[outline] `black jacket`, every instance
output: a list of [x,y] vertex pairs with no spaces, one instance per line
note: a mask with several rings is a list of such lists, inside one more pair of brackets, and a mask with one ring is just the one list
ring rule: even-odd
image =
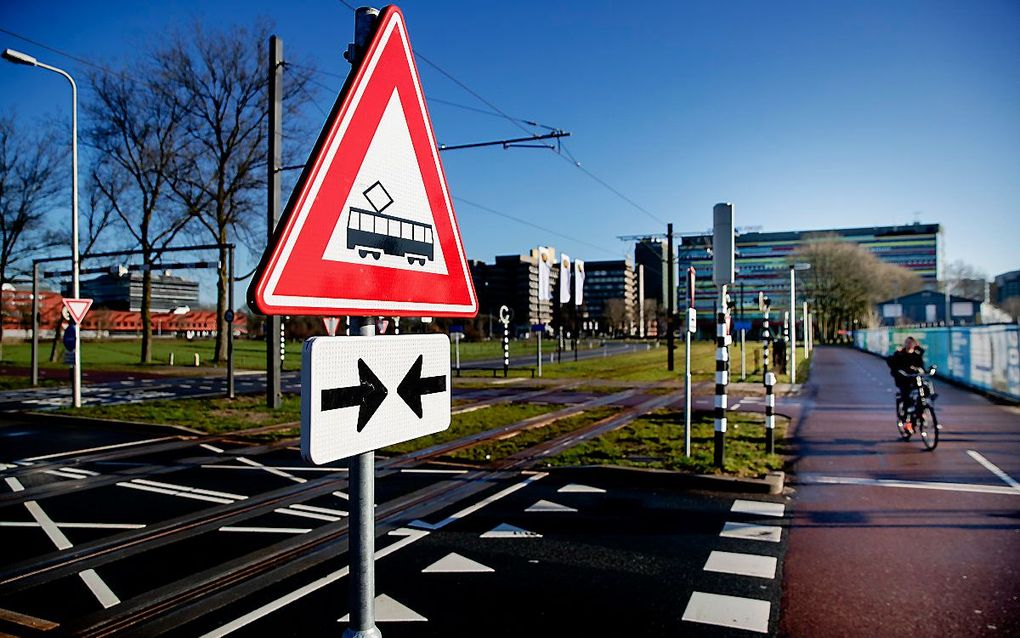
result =
[[891,374],[898,384],[907,379],[898,373],[901,371],[912,374],[924,370],[923,348],[918,347],[912,352],[908,352],[902,349],[898,349],[891,355],[887,359]]

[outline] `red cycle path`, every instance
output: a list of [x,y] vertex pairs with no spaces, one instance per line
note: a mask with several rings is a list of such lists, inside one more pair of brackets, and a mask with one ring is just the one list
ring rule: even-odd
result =
[[[917,438],[906,443],[897,437],[893,420],[892,380],[882,359],[847,348],[817,348],[810,378],[815,395],[796,431],[795,493],[789,549],[784,564],[780,635],[796,637],[881,636],[1020,636],[1020,492],[979,463],[970,452],[976,453],[1015,480],[1020,480],[1020,408],[996,404],[979,395],[938,382],[936,407],[943,426],[938,449],[927,453]],[[898,480],[910,485],[957,484],[940,490],[873,484],[871,479]],[[850,479],[865,479],[864,484],[846,484]]]

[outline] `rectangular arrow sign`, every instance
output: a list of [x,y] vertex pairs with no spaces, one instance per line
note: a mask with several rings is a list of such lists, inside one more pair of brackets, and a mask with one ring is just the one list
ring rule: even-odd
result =
[[445,334],[392,336],[312,337],[304,343],[302,359],[301,410],[301,448],[304,459],[320,465],[444,430],[449,427],[451,415],[450,340]]

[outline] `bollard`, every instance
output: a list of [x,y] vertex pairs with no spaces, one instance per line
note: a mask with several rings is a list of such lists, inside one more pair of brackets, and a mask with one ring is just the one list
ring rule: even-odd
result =
[[194,353],[194,366],[199,368],[200,364],[200,357],[198,353]]
[[716,359],[714,421],[715,438],[714,453],[715,466],[719,468],[724,467],[725,451],[725,436],[727,429],[727,391],[729,367],[729,353],[730,337],[727,329],[728,319],[728,299],[727,286],[723,284],[720,288],[720,299],[716,330]]
[[169,361],[168,365],[170,366],[174,366],[174,353],[172,352],[170,353],[169,354]]

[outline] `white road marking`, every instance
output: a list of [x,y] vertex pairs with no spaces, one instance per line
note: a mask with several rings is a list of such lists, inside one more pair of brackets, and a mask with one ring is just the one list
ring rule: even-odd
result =
[[303,483],[307,482],[307,479],[298,477],[274,467],[267,466],[245,457],[237,457],[238,461],[250,466],[261,469],[271,474],[285,478],[298,483]]
[[431,530],[437,530],[455,521],[465,517],[481,509],[486,506],[503,498],[508,495],[521,489],[532,483],[548,476],[548,473],[544,473],[540,472],[533,475],[521,482],[504,489],[475,504],[455,513],[439,522],[435,524],[428,523],[419,519],[412,521],[409,525],[420,528]]
[[206,443],[203,443],[199,446],[215,453],[220,454],[224,452],[224,450],[220,448]]
[[486,404],[484,405],[471,405],[465,406],[455,409],[451,411],[451,415],[459,415],[471,412],[485,408],[491,405]]
[[755,501],[736,499],[733,504],[730,511],[736,513],[741,513],[760,516],[782,517],[785,513],[785,505],[781,503],[777,503],[762,501]]
[[778,526],[771,526],[751,524],[735,522],[726,522],[720,536],[730,538],[734,538],[744,540],[754,540],[779,543],[781,539],[782,528]]
[[331,522],[335,522],[341,520],[342,517],[316,513],[314,512],[300,511],[288,508],[279,508],[274,510],[275,513],[283,514]]
[[[55,522],[54,524],[59,528],[96,529],[140,529],[147,526],[143,524],[111,523],[73,523]],[[38,522],[14,521],[0,521],[0,527],[42,527]]]
[[1002,470],[992,463],[979,453],[968,449],[967,454],[972,458],[998,477],[1004,482],[1015,490],[1020,492],[1020,484]]
[[314,506],[302,504],[295,504],[288,506],[292,509],[310,512],[314,512],[331,515],[344,517],[350,515],[347,511]]
[[533,532],[511,525],[502,523],[491,530],[480,535],[480,538],[542,538],[541,534]]
[[234,500],[215,497],[175,490],[160,488],[128,482],[121,482],[116,484],[117,486],[156,493],[198,500],[220,504],[229,504],[235,502]]
[[573,484],[573,483],[564,486],[557,490],[558,493],[606,493],[605,489],[579,484]]
[[491,573],[495,571],[494,569],[456,553],[449,553],[446,556],[423,569],[421,573]]
[[[381,594],[375,598],[375,620],[379,622],[424,622],[428,619],[385,594]],[[338,620],[338,622],[349,622],[350,614],[347,614]]]
[[88,477],[82,475],[66,473],[59,470],[44,470],[44,473],[64,478],[79,480],[82,480]]
[[436,469],[405,468],[404,468],[400,470],[403,473],[437,474],[467,474],[469,470]]
[[119,448],[135,446],[176,439],[181,438],[176,436],[169,436],[150,439],[109,445],[75,450],[71,451],[33,457],[22,459],[22,461],[31,462],[77,455],[92,452]]
[[345,500],[350,500],[350,498],[348,494],[340,491],[335,491],[331,493],[332,495]]
[[[293,466],[273,466],[275,469],[283,471],[299,471],[322,472],[347,472],[348,468],[321,467],[307,466],[309,467]],[[245,465],[208,464],[199,466],[204,469],[218,469],[241,470],[254,471],[263,469],[260,467]]]
[[[54,545],[60,550],[66,550],[73,546],[57,525],[34,500],[24,501],[26,508]],[[89,569],[78,573],[79,575],[104,608],[111,607],[121,602],[94,570]],[[14,492],[24,491],[24,487],[17,478],[9,477],[4,479]]]
[[225,526],[218,529],[222,532],[236,532],[259,533],[273,533],[296,534],[301,534],[310,532],[312,528],[296,528],[274,527],[256,527],[234,526]]
[[[346,566],[294,591],[264,605],[202,636],[201,638],[221,638],[247,625],[348,575],[350,567]],[[427,536],[430,532],[405,528],[401,528],[390,532],[390,535],[398,535],[406,537],[374,553],[376,560],[380,559]]]
[[921,489],[1011,495],[1018,495],[1020,492],[1010,487],[991,485],[914,481],[833,476],[799,475],[796,480],[803,483],[890,487],[900,488]]
[[771,604],[767,601],[699,592],[694,591],[681,620],[748,630],[767,634]]
[[243,500],[248,497],[244,495],[190,487],[181,485],[155,481],[144,479],[133,479],[133,483],[168,489],[219,497],[236,500]]
[[532,505],[525,509],[525,512],[550,513],[556,512],[559,513],[566,513],[577,512],[578,510],[561,504],[546,500],[539,500]]
[[60,467],[59,470],[67,473],[83,475],[84,476],[97,476],[100,474],[97,472],[77,468],[69,467]]
[[774,579],[778,560],[774,557],[749,554],[718,551],[712,551],[703,569],[708,571],[757,577],[770,579]]

